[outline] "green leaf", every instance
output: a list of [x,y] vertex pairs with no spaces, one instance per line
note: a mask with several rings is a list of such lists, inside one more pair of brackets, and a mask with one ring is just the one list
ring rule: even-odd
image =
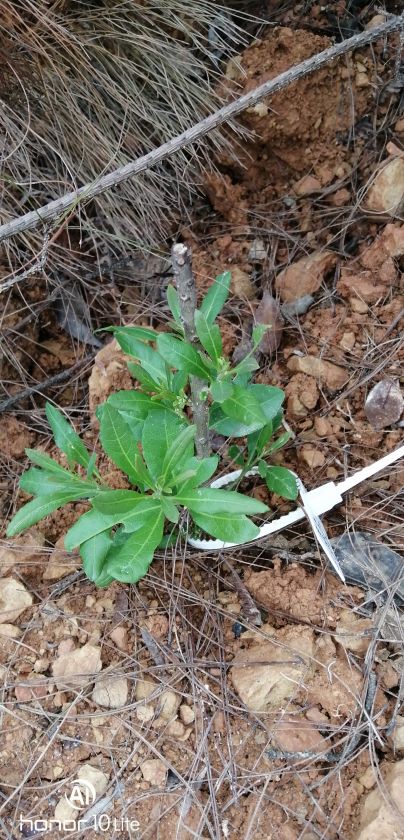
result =
[[268,507],[257,499],[241,494],[235,491],[229,491],[208,487],[204,488],[190,489],[172,498],[175,503],[179,503],[193,512],[210,514],[220,511],[231,513],[255,514],[268,512]]
[[221,406],[223,412],[232,419],[242,423],[248,427],[260,428],[265,425],[266,419],[265,415],[257,399],[251,393],[240,386],[234,385],[232,396],[225,400]]
[[19,484],[20,488],[27,493],[38,496],[50,495],[51,492],[64,492],[71,491],[80,493],[82,498],[89,498],[99,492],[100,488],[95,482],[84,480],[67,471],[63,473],[55,472],[34,468],[29,468],[21,477]]
[[149,391],[153,393],[159,393],[162,389],[162,385],[155,381],[139,364],[131,362],[127,362],[127,366],[130,373],[141,385]]
[[224,414],[219,404],[214,404],[211,408],[209,419],[210,428],[215,430],[219,434],[223,435],[226,437],[233,437],[235,438],[247,435],[256,429],[256,425],[249,427],[244,424],[231,419]]
[[84,467],[87,467],[90,459],[90,455],[84,444],[71,425],[57,408],[47,402],[46,405],[46,415],[52,430],[55,442],[59,449],[67,456],[69,463],[77,463]]
[[207,321],[203,313],[197,310],[195,313],[195,326],[198,337],[201,344],[213,361],[217,362],[223,351],[222,339],[220,330],[217,324],[213,324]]
[[259,403],[261,409],[265,416],[266,420],[273,421],[278,414],[282,406],[285,396],[284,392],[280,388],[258,384],[247,385],[247,393],[252,395]]
[[233,373],[235,372],[238,374],[234,381],[235,384],[241,384],[246,385],[251,377],[247,375],[258,369],[259,365],[257,359],[253,355],[245,358],[233,369]]
[[[296,479],[292,472],[286,468],[279,466],[269,466],[265,464],[266,468],[263,476],[261,470],[260,472],[261,476],[265,479],[268,489],[273,492],[287,499],[296,500],[298,496],[298,489]],[[260,462],[260,466],[265,463],[266,462]]]
[[61,466],[52,458],[46,454],[38,450],[26,448],[25,452],[30,461],[38,466],[50,471],[62,473],[70,475],[70,474],[65,468]]
[[181,310],[180,306],[180,302],[178,292],[175,287],[170,283],[167,288],[167,301],[172,315],[176,324],[182,327]]
[[93,508],[81,516],[70,528],[67,532],[64,539],[64,544],[67,551],[71,551],[84,542],[91,539],[104,531],[109,531],[111,527],[119,522],[119,516],[113,512],[107,514],[103,514]]
[[280,435],[270,446],[267,450],[266,450],[268,454],[272,454],[272,453],[281,449],[288,443],[292,436],[291,432],[287,431]]
[[112,540],[107,532],[104,532],[81,544],[79,549],[83,564],[83,568],[88,578],[92,581],[99,587],[106,587],[113,581],[113,577],[104,571],[106,557],[112,545]]
[[160,353],[170,366],[184,371],[189,374],[194,375],[207,381],[210,377],[209,371],[199,354],[190,343],[176,338],[166,333],[160,333],[157,340],[157,346]]
[[224,542],[239,543],[247,542],[256,538],[259,534],[259,528],[249,519],[243,515],[232,516],[231,514],[223,512],[210,513],[209,515],[205,514],[192,512],[192,518],[197,525],[209,534]]
[[[215,455],[204,459],[192,458],[183,465],[184,469],[184,473],[174,476],[170,484],[178,486],[178,495],[183,493],[208,481],[216,471],[219,460],[219,456]],[[186,477],[186,472],[190,472],[193,474]]]
[[188,375],[185,371],[179,370],[172,374],[172,383],[171,387],[173,392],[177,395],[184,390],[187,384],[188,379]]
[[104,405],[100,422],[100,440],[105,452],[111,459],[136,485],[141,479],[136,468],[136,456],[139,454],[135,440],[129,427],[118,410],[114,408],[107,401]]
[[159,353],[148,345],[121,332],[116,337],[119,344],[123,352],[138,359],[142,367],[151,378],[155,382],[162,384],[167,387],[166,363]]
[[159,406],[151,397],[141,391],[135,390],[121,390],[114,393],[108,398],[107,403],[120,412],[124,412],[132,414],[137,420],[144,420],[149,412]]
[[93,452],[88,463],[86,471],[86,476],[88,480],[90,480],[92,476],[96,471],[97,454],[95,450]]
[[252,334],[253,348],[256,349],[265,334],[270,327],[269,325],[265,324],[258,324],[253,327]]
[[238,445],[233,445],[228,447],[228,454],[232,461],[238,465],[243,467],[244,461],[243,451]]
[[159,411],[154,411],[149,414],[144,423],[142,438],[142,445],[143,455],[148,469],[153,479],[157,481],[162,474],[164,462],[169,449],[171,445],[175,440],[180,432],[184,427],[184,423],[175,415],[168,411],[163,412]]
[[129,536],[121,546],[116,548],[112,545],[106,560],[106,572],[115,579],[124,582],[135,583],[143,577],[147,572],[155,550],[163,537],[164,515],[160,504],[160,513],[152,515],[144,526]]
[[177,524],[179,517],[179,513],[177,508],[169,497],[165,496],[162,496],[160,502],[161,500],[162,509],[166,518],[172,523]]
[[200,311],[205,317],[208,323],[212,324],[222,309],[229,295],[231,276],[231,272],[227,271],[214,278],[216,279],[209,289],[201,304]]
[[189,459],[194,453],[194,441],[196,430],[195,425],[189,425],[179,431],[176,437],[170,445],[164,458],[160,480],[163,486],[167,480],[171,478],[174,472],[178,472],[185,460]]
[[117,489],[115,490],[105,490],[99,494],[93,503],[94,508],[101,514],[105,516],[114,516],[115,520],[112,525],[123,520],[115,518],[118,516],[124,516],[131,512],[138,503],[145,500],[145,498],[150,498],[131,490]]
[[247,438],[247,442],[249,458],[249,464],[253,461],[255,457],[260,456],[264,449],[273,432],[272,423],[268,423],[260,430],[250,434]]
[[21,508],[12,519],[7,528],[7,536],[11,537],[16,535],[35,524],[48,515],[68,502],[75,501],[83,497],[81,491],[59,491],[33,499]]
[[210,389],[212,399],[218,403],[223,403],[227,399],[231,398],[233,394],[233,383],[226,381],[216,380],[211,384]]
[[101,330],[97,330],[97,332],[101,331],[106,332],[112,332],[118,341],[117,334],[129,337],[128,338],[138,339],[142,341],[154,341],[156,338],[156,331],[150,328],[132,326],[122,327],[111,326],[113,327],[103,328]]

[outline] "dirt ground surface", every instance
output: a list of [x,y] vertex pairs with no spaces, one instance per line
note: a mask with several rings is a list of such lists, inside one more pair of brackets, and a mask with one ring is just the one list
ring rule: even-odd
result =
[[[0,818],[5,838],[61,837],[57,821],[70,820],[75,837],[254,840],[390,840],[403,838],[404,717],[400,717],[403,658],[401,600],[394,597],[394,581],[387,581],[385,595],[337,579],[319,551],[308,522],[278,534],[269,541],[219,555],[183,551],[159,557],[136,588],[116,583],[99,591],[80,573],[80,559],[63,551],[63,533],[85,508],[78,503],[67,506],[21,537],[0,543],[0,675],[3,683],[0,746]],[[398,183],[404,193],[404,120],[400,111],[400,92],[392,82],[397,45],[393,39],[343,58],[246,112],[240,121],[250,134],[239,140],[238,159],[216,159],[218,172],[207,177],[192,223],[184,220],[179,233],[192,245],[195,274],[201,291],[224,268],[232,271],[232,295],[220,319],[226,349],[232,354],[243,344],[264,291],[276,298],[277,340],[262,357],[257,380],[285,389],[286,420],[295,437],[273,460],[294,469],[308,488],[343,478],[402,444],[402,415],[384,400],[376,422],[364,403],[376,383],[399,384],[403,369],[404,209],[393,205]],[[39,382],[84,361],[51,395],[58,404],[77,407],[71,418],[87,440],[96,440],[95,406],[115,390],[132,386],[123,354],[110,342],[102,349],[71,341],[49,305],[19,332],[22,319],[43,297],[35,277],[10,293],[3,325],[9,344],[1,364],[9,395],[19,391],[18,371]],[[311,9],[297,30],[292,14],[228,63],[225,74],[237,93],[246,91],[328,46],[322,6],[305,3]],[[358,486],[323,520],[330,538],[363,532],[397,553],[404,548],[402,487],[404,466],[400,463]],[[88,287],[92,314],[106,324],[112,310],[125,322],[165,324],[169,314],[163,297],[168,274],[157,257],[149,270],[143,265],[138,283],[136,265]],[[4,522],[27,497],[15,487],[25,464],[24,447],[38,445],[52,451],[40,393],[0,416],[1,499]],[[76,811],[67,799],[77,778],[94,786],[99,799],[79,802]],[[261,612],[262,626],[252,626],[245,617],[247,591]],[[290,504],[273,495],[269,504],[278,514],[290,510]],[[126,487],[118,470],[110,483]]]

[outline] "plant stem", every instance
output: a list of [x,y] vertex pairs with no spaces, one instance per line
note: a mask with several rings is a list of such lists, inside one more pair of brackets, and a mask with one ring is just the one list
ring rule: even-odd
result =
[[[181,318],[186,340],[198,348],[198,341],[195,328],[195,314],[197,298],[195,280],[192,270],[192,256],[190,248],[180,242],[172,247],[172,258],[173,270],[180,301]],[[191,401],[194,421],[196,428],[196,450],[199,458],[209,457],[210,450],[208,420],[209,416],[207,400],[200,397],[202,390],[206,387],[206,383],[197,377],[190,375]]]

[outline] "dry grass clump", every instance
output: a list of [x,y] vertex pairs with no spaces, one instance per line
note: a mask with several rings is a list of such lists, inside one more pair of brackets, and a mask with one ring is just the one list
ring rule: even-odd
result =
[[[227,13],[211,0],[193,0],[185,5],[181,0],[53,0],[3,0],[0,12],[0,130],[2,138],[0,164],[2,223],[131,160],[194,123],[219,104],[212,86],[215,73],[215,61],[223,37],[225,51],[241,36]],[[99,259],[101,241],[108,243],[108,254],[121,253],[124,245],[143,248],[156,243],[181,202],[182,187],[191,185],[195,178],[195,162],[209,165],[207,151],[195,146],[191,152],[179,153],[164,166],[124,184],[79,211],[69,229],[70,237],[59,237],[50,255],[60,268],[66,261],[66,249],[84,252]],[[40,250],[43,233],[25,235],[7,243],[10,269]]]

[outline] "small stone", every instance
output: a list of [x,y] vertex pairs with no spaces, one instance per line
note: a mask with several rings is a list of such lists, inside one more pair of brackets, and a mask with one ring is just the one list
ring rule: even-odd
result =
[[395,132],[400,133],[404,133],[404,118],[401,118],[395,123],[394,128]]
[[398,158],[388,159],[376,173],[375,177],[366,195],[365,204],[367,210],[378,213],[386,213],[392,216],[399,216],[404,206],[404,157],[396,157]]
[[179,714],[182,721],[186,726],[192,724],[195,719],[195,714],[192,708],[186,704],[182,704],[179,709]]
[[320,289],[326,275],[335,265],[338,258],[336,252],[324,250],[326,251],[317,251],[306,257],[304,257],[288,266],[280,272],[276,278],[275,283],[276,288],[283,302],[292,302],[306,295],[311,295]]
[[5,623],[0,624],[0,636],[6,637],[12,639],[18,639],[22,634],[21,629],[11,624]]
[[235,266],[231,268],[231,290],[234,295],[235,296],[242,299],[251,299],[255,297],[256,291],[253,283],[249,274],[238,267]]
[[359,273],[354,273],[348,269],[342,269],[340,278],[337,284],[337,291],[342,297],[351,299],[354,293],[359,300],[368,303],[375,303],[385,296],[386,292],[386,288],[383,284],[375,282],[376,275],[370,271],[363,271]]
[[145,761],[141,764],[140,769],[144,779],[154,785],[160,788],[164,788],[166,784],[168,769],[160,759],[150,759]]
[[77,809],[68,801],[66,797],[62,797],[56,806],[54,814],[55,819],[62,823],[66,823],[70,820],[75,819],[77,814]]
[[319,180],[315,177],[311,175],[306,175],[296,182],[293,189],[296,195],[301,196],[305,196],[310,195],[317,192],[321,192],[322,186]]
[[358,72],[355,77],[355,81],[356,87],[360,88],[367,87],[370,85],[370,80],[366,72]]
[[100,706],[108,708],[119,708],[126,704],[128,697],[128,682],[127,678],[121,676],[117,677],[110,675],[97,679],[92,694],[92,700]]
[[159,700],[159,716],[163,719],[167,721],[172,720],[175,716],[177,712],[179,706],[181,702],[181,697],[174,692],[170,690],[166,690],[160,695]]
[[108,784],[108,776],[97,767],[95,767],[89,764],[85,764],[80,767],[77,774],[77,778],[84,782],[86,782],[93,787],[97,796],[101,795],[106,791]]
[[326,418],[322,417],[315,417],[314,422],[314,426],[316,434],[320,437],[326,437],[332,433],[332,429],[329,422]]
[[368,306],[366,302],[358,298],[354,298],[350,297],[349,301],[352,311],[359,314],[365,314],[368,310]]
[[355,333],[351,331],[348,331],[343,333],[342,337],[339,343],[343,350],[348,351],[348,352],[352,350],[355,344],[356,338]]
[[271,742],[277,748],[283,751],[292,753],[297,752],[309,752],[313,754],[319,754],[319,759],[322,753],[326,752],[328,748],[327,742],[313,722],[301,718],[293,715],[284,715],[276,726]]
[[57,540],[51,553],[42,577],[43,581],[56,581],[81,568],[81,557],[77,554],[72,554],[66,551],[64,547],[64,535]]
[[4,575],[7,571],[15,566],[20,567],[24,564],[35,564],[44,559],[41,550],[44,545],[45,539],[44,534],[31,528],[29,531],[11,540],[0,548],[0,574]]
[[328,203],[335,207],[341,207],[345,206],[349,204],[351,200],[351,196],[350,192],[346,188],[342,188],[331,194],[328,198]]
[[122,627],[115,627],[110,634],[110,638],[119,649],[123,651],[128,651],[128,633],[126,629]]
[[385,23],[386,21],[386,16],[383,14],[376,14],[371,18],[367,24],[366,23],[365,29],[368,30],[375,28]]
[[261,262],[265,260],[267,256],[267,249],[263,240],[256,238],[252,243],[249,252],[248,257],[251,262]]
[[365,655],[372,640],[373,623],[371,619],[362,618],[350,610],[342,610],[335,632],[335,641],[339,643],[344,648],[360,655]]
[[139,706],[136,710],[136,716],[138,720],[142,723],[147,723],[153,719],[155,713],[153,705],[145,705],[143,706]]
[[385,379],[376,384],[369,393],[366,399],[364,408],[367,419],[374,429],[379,430],[390,426],[399,420],[404,408],[404,399],[398,382],[389,379]]
[[393,764],[385,764],[384,785],[385,790],[377,788],[368,793],[363,802],[361,808],[359,831],[355,834],[356,840],[397,840],[404,835],[402,829],[404,814],[403,798],[404,776],[404,760]]
[[19,580],[9,577],[0,579],[0,624],[12,622],[19,617],[24,610],[31,606],[33,602],[33,597]]
[[[36,699],[41,699],[47,696],[47,683],[38,684],[38,678],[34,671],[28,676],[24,685],[15,685],[15,695],[17,702],[31,702]],[[28,684],[32,680],[32,685]]]
[[173,737],[180,738],[185,734],[185,727],[183,723],[178,720],[172,720],[167,726],[166,730],[167,734]]
[[135,690],[135,699],[138,701],[146,700],[157,690],[158,684],[150,679],[148,680],[138,679],[136,683]]
[[313,447],[309,445],[304,445],[299,452],[299,460],[303,461],[311,470],[313,470],[324,466],[325,461],[325,457],[323,453]]
[[347,381],[348,377],[347,372],[342,368],[330,362],[324,361],[314,356],[292,356],[287,363],[288,369],[293,372],[301,372],[313,377],[333,391],[341,389]]
[[307,294],[289,303],[284,303],[281,307],[281,314],[287,319],[302,315],[306,313],[310,307],[314,302],[314,296]]
[[100,672],[102,667],[101,656],[101,648],[88,644],[82,647],[74,650],[57,658],[52,665],[52,671],[58,689],[62,690],[67,689],[71,686],[83,686],[92,680],[88,678]]

